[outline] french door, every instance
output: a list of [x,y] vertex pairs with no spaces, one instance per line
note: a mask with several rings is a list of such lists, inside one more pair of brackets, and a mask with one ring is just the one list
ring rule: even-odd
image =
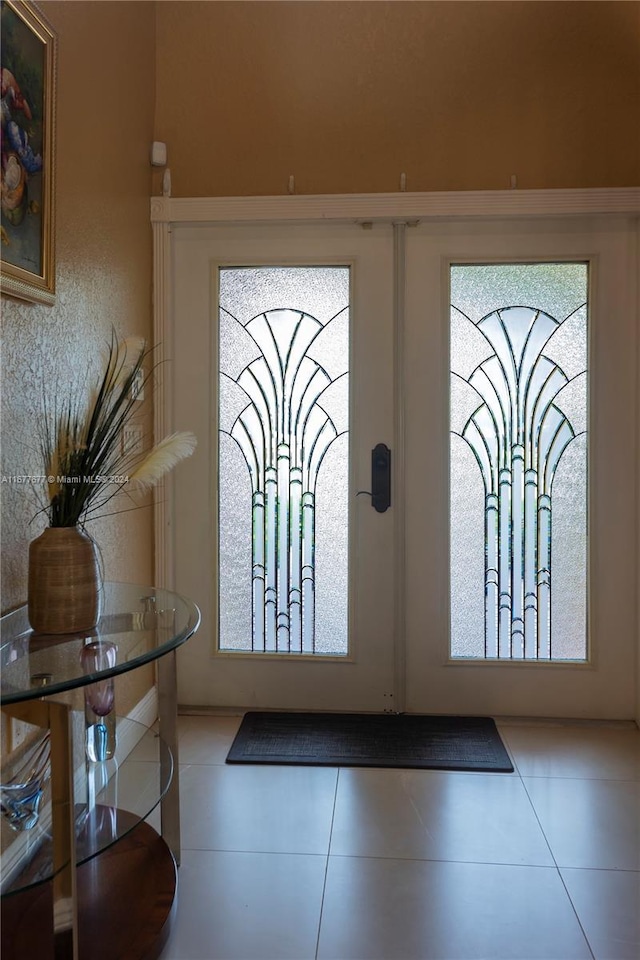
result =
[[[628,223],[620,220],[571,220],[419,225],[411,231],[407,247],[407,301],[405,335],[406,646],[408,711],[593,718],[633,717],[636,583],[635,517],[637,402],[635,398],[637,335],[634,284],[634,239]],[[503,449],[489,449],[495,424],[502,416]],[[463,462],[468,468],[456,490],[455,475]],[[475,593],[467,586],[475,577],[479,586]],[[456,340],[466,329],[471,340]]]
[[[631,233],[625,221],[550,220],[389,225],[175,226],[172,235],[174,318],[174,425],[197,432],[198,452],[175,474],[175,586],[196,599],[203,611],[203,628],[180,655],[179,698],[185,704],[235,707],[619,717],[633,716],[635,617],[635,329]],[[372,507],[372,451],[381,442],[391,449],[391,507],[382,513]]]
[[376,513],[366,492],[371,490],[371,450],[380,442],[392,447],[394,422],[393,379],[393,245],[391,231],[365,231],[356,226],[300,227],[181,227],[174,232],[175,360],[175,423],[189,423],[198,436],[198,451],[176,478],[175,527],[177,585],[200,604],[204,623],[180,664],[180,699],[182,703],[263,707],[372,710],[393,709],[393,512]]

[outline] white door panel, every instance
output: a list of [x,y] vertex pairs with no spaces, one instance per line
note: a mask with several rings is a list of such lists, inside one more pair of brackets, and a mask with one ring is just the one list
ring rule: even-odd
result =
[[[592,223],[577,220],[552,223],[502,223],[450,226],[422,225],[411,231],[407,251],[406,394],[407,626],[407,711],[413,712],[627,718],[633,716],[634,690],[635,585],[634,492],[636,469],[633,439],[636,429],[636,335],[633,281],[633,238],[627,222],[614,220]],[[589,659],[587,663],[509,662],[452,660],[449,654],[449,529],[448,380],[449,266],[451,263],[589,261],[591,285],[589,319],[591,334],[589,367],[590,459],[589,500]]]
[[[179,696],[182,703],[223,706],[382,710],[392,707],[393,659],[393,599],[387,588],[392,581],[393,511],[378,515],[367,496],[356,496],[357,490],[370,490],[371,449],[379,442],[393,443],[393,370],[388,360],[392,352],[392,231],[365,231],[358,227],[178,227],[173,232],[175,334],[175,423],[196,431],[199,451],[176,477],[176,520],[175,529],[177,588],[197,599],[203,611],[202,629],[180,660]],[[350,434],[350,527],[349,652],[347,657],[302,656],[279,653],[233,653],[217,651],[217,431],[217,280],[219,266],[298,265],[349,264],[352,272],[352,314]]]

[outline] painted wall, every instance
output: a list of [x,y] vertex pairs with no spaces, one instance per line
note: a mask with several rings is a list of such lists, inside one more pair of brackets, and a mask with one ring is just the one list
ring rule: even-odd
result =
[[167,141],[174,196],[286,194],[289,175],[294,174],[297,194],[396,191],[403,171],[410,191],[508,189],[512,173],[521,188],[605,187],[637,185],[640,175],[640,3],[632,2],[202,2],[158,2],[157,6],[157,86],[155,138]]
[[[154,4],[145,2],[43,2],[41,8],[58,34],[56,213],[57,300],[54,307],[22,303],[6,298],[3,303],[2,334],[2,474],[42,474],[38,453],[38,420],[41,414],[43,392],[60,394],[101,364],[101,353],[113,326],[119,333],[151,336],[151,235],[148,212],[150,183],[149,146],[152,136],[154,93]],[[28,488],[2,485],[2,609],[8,609],[26,598],[27,545],[44,527],[43,517],[31,522],[36,510]],[[144,581],[151,577],[151,510],[145,509],[100,522],[93,530],[101,545],[108,577]]]
[[[58,35],[57,144],[56,193],[57,301],[53,307],[23,303],[6,298],[3,302],[1,371],[2,383],[2,475],[43,473],[38,454],[38,421],[41,416],[43,391],[60,394],[88,375],[91,383],[113,326],[121,334],[151,335],[151,232],[149,222],[150,165],[149,146],[153,133],[155,13],[153,2],[48,2],[39,5]],[[1,610],[11,609],[26,598],[28,542],[43,530],[44,518],[33,519],[36,510],[30,489],[2,484]],[[152,581],[152,511],[145,508],[94,523],[92,530],[101,546],[107,578],[143,583]],[[123,707],[140,696],[124,682]]]
[[[285,193],[292,173],[297,194],[397,191],[401,172],[406,172],[409,191],[507,189],[515,173],[519,189],[636,186],[640,181],[640,6],[639,2],[361,2],[192,2],[165,0],[157,4],[156,108],[154,137],[167,142],[173,196],[266,195]],[[160,193],[161,175],[154,174],[154,193]]]

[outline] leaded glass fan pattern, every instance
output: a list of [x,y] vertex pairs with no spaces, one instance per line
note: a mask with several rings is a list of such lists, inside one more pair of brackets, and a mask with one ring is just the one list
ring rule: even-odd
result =
[[348,267],[236,267],[219,269],[219,643],[221,650],[298,654],[347,655],[349,351],[349,299],[350,271]]
[[587,651],[587,265],[582,263],[452,266],[451,271],[451,654],[453,658],[548,660],[585,660]]

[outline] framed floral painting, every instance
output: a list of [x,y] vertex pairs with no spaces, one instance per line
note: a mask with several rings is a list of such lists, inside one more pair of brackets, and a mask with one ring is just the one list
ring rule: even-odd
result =
[[0,0],[1,50],[1,243],[1,259],[0,284],[2,292],[24,300],[52,304],[55,296],[54,219],[55,72],[56,36],[35,5],[24,0]]

